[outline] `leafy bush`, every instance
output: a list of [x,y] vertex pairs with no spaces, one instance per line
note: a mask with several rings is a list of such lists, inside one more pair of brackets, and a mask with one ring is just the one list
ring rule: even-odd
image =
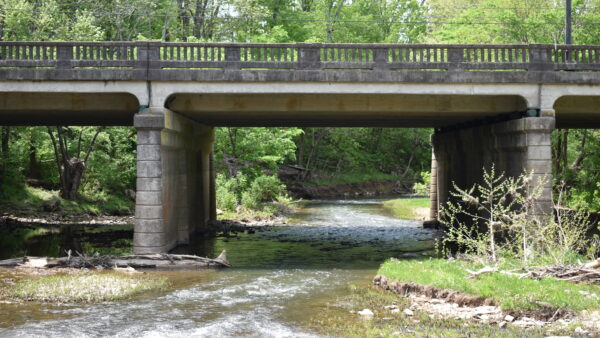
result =
[[277,201],[289,202],[285,197],[285,187],[276,176],[262,175],[252,179],[242,173],[238,173],[237,177],[229,178],[222,174],[218,174],[216,180],[216,189],[217,207],[222,210],[227,211],[237,211],[239,205],[247,209],[257,211],[264,211],[270,214],[274,214],[278,212],[279,208],[269,206],[269,203]]
[[262,209],[262,205],[267,202],[272,202],[277,200],[279,196],[283,195],[285,191],[285,187],[276,176],[268,176],[264,175],[258,177],[251,183],[250,188],[242,193],[241,203],[245,207],[252,209],[258,210]]
[[416,182],[413,186],[414,193],[418,195],[428,195],[429,193],[431,182],[431,172],[429,171],[424,171],[420,173],[421,178],[422,182]]
[[236,195],[236,189],[237,183],[235,179],[227,179],[225,175],[219,173],[216,178],[216,200],[217,208],[222,209],[220,210],[235,211],[238,204],[238,199]]

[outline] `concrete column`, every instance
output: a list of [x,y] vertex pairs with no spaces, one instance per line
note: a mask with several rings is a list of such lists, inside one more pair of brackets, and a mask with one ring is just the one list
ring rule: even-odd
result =
[[432,140],[434,155],[437,160],[437,190],[438,206],[443,205],[450,198],[448,194],[454,183],[464,189],[482,181],[482,168],[488,169],[494,164],[497,172],[503,172],[508,176],[517,177],[525,171],[533,171],[534,175],[533,185],[535,186],[544,180],[545,184],[541,195],[535,202],[535,213],[540,215],[552,213],[552,200],[551,185],[552,181],[551,160],[551,136],[556,120],[552,117],[529,117],[519,119],[453,130],[438,131],[433,135]]
[[216,221],[217,217],[216,198],[216,174],[214,162],[214,152],[211,152],[210,157],[210,165],[209,200],[209,221]]
[[134,253],[156,253],[167,252],[178,244],[188,243],[190,235],[205,226],[208,220],[210,205],[209,193],[210,181],[209,158],[214,140],[214,133],[212,127],[201,125],[167,109],[150,107],[134,117],[134,125],[138,131],[136,216],[134,232]]
[[438,201],[437,178],[437,163],[434,150],[432,149],[431,169],[430,186],[430,220],[436,220],[438,216]]

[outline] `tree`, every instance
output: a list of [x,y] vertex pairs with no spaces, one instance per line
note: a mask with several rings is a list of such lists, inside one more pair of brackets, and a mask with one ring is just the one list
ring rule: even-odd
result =
[[[77,193],[85,168],[86,164],[93,149],[94,144],[98,136],[103,129],[102,127],[96,128],[82,159],[82,145],[85,128],[79,128],[78,132],[74,129],[62,126],[56,126],[55,129],[48,127],[48,133],[50,137],[54,151],[56,163],[60,178],[61,188],[61,197],[71,200],[77,200]],[[77,136],[75,156],[73,156],[72,152],[69,146]]]
[[0,130],[0,187],[5,182],[6,178],[6,173],[8,164],[9,156],[10,132],[10,127],[1,127]]

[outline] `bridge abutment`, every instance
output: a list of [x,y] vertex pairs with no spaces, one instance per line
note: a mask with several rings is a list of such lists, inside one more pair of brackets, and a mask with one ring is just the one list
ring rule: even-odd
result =
[[151,107],[136,115],[134,121],[138,136],[137,155],[137,185],[134,239],[134,253],[160,253],[168,251],[177,245],[188,243],[190,235],[206,226],[215,217],[214,170],[211,162],[214,133],[213,128],[200,124],[167,109]]
[[490,169],[493,163],[497,174],[503,172],[508,176],[517,177],[525,171],[533,171],[533,185],[544,184],[541,194],[535,202],[534,214],[547,215],[552,212],[552,169],[551,134],[554,129],[555,121],[554,117],[529,117],[472,127],[442,131],[436,131],[432,137],[432,142],[434,150],[434,158],[432,166],[432,189],[431,193],[432,207],[431,217],[437,216],[437,212],[449,199],[454,183],[461,188],[468,188],[482,181],[483,168]]

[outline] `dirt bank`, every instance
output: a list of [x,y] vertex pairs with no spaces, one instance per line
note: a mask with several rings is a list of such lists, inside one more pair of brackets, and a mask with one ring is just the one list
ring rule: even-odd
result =
[[285,182],[287,189],[291,196],[295,198],[312,199],[343,198],[361,197],[405,194],[410,192],[396,180],[385,180],[383,181],[371,181],[352,183],[346,183],[327,185],[321,185],[309,184],[298,181],[289,181]]

